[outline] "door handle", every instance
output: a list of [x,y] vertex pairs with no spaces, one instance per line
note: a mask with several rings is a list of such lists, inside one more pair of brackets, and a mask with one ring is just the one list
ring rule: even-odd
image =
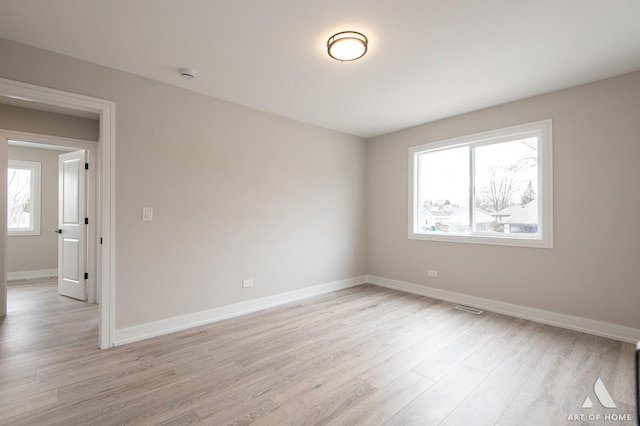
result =
[[58,229],[53,232],[55,232],[59,234],[63,233],[62,232],[62,229]]

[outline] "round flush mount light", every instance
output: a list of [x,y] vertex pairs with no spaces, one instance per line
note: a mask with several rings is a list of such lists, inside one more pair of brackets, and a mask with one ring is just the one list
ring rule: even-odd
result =
[[327,51],[330,57],[342,62],[347,61],[354,61],[364,56],[367,51],[368,45],[368,38],[359,32],[351,31],[344,31],[335,34],[327,40]]
[[181,77],[187,80],[194,80],[196,76],[195,70],[188,68],[182,68],[178,70]]

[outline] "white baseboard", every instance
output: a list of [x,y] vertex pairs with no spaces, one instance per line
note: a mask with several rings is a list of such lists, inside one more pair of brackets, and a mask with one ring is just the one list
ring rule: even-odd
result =
[[367,276],[361,276],[279,294],[260,298],[212,309],[153,322],[115,330],[115,346],[121,345],[182,330],[255,312],[323,294],[348,288],[367,283]]
[[493,312],[564,328],[635,344],[640,340],[640,329],[639,329],[563,314],[523,306],[444,290],[416,284],[374,276],[367,276],[367,281],[371,284],[446,301],[478,308]]
[[527,307],[430,287],[376,276],[360,276],[352,278],[243,302],[235,304],[153,322],[115,330],[115,346],[121,345],[247,314],[316,296],[368,283],[379,286],[459,304],[467,305],[489,311],[546,324],[636,344],[640,339],[640,329]]
[[58,268],[54,269],[37,270],[27,271],[7,272],[7,281],[20,280],[24,280],[39,279],[44,278],[57,277],[58,273]]

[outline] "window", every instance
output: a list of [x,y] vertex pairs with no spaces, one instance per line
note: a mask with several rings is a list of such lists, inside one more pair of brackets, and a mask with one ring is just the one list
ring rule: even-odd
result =
[[552,225],[552,120],[537,122],[409,148],[410,175],[409,226],[409,238],[441,241],[549,248],[553,246]]
[[8,165],[7,188],[7,228],[9,236],[26,235],[40,235],[40,171],[41,167],[40,163],[27,161],[9,160]]

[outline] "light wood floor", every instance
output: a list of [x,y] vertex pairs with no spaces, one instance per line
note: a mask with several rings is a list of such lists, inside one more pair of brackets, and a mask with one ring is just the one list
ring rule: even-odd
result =
[[[452,309],[452,304],[367,285],[341,291],[241,317],[129,345],[101,351],[97,349],[97,307],[56,295],[55,284],[39,283],[9,287],[9,315],[0,321],[0,425],[113,425],[252,424],[283,425],[325,424],[346,425],[519,425],[601,424],[605,414],[621,416],[634,413],[633,345],[490,313],[475,315]],[[594,393],[594,383],[600,377],[617,405],[617,409],[603,409]],[[580,408],[588,395],[595,405],[590,409]],[[569,416],[584,414],[584,421],[569,421]],[[589,415],[600,415],[600,422],[587,422]]]

